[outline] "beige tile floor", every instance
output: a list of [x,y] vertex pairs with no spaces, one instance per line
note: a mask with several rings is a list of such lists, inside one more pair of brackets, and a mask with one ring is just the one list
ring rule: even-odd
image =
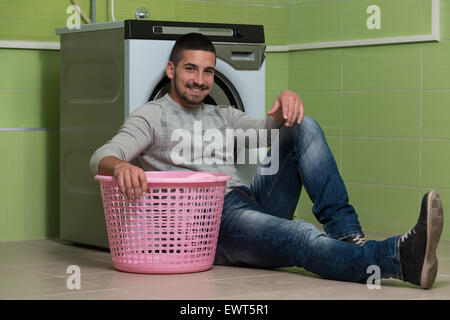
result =
[[[109,253],[104,250],[84,247],[57,240],[35,240],[0,243],[0,300],[16,300],[20,299],[55,300],[131,300],[159,299],[176,300],[182,299],[195,300],[199,299],[206,300],[214,299],[227,300],[302,300],[337,299],[341,300],[360,299],[403,299],[429,299],[450,300],[450,240],[441,240],[438,251],[440,265],[436,282],[431,290],[424,290],[398,280],[388,279],[381,281],[381,288],[369,290],[366,285],[322,279],[300,268],[284,268],[276,270],[267,270],[246,268],[215,266],[208,271],[186,274],[166,275],[135,274],[116,271],[113,267]],[[67,289],[67,280],[70,274],[66,272],[69,265],[78,265],[81,272],[81,289]],[[383,239],[391,235],[366,232],[367,239]]]

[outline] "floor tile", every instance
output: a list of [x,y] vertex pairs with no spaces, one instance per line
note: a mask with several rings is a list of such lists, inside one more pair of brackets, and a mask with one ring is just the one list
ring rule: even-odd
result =
[[[380,289],[370,289],[364,284],[327,280],[301,268],[292,267],[273,270],[222,266],[215,266],[211,269],[203,272],[165,275],[127,273],[115,270],[108,252],[103,249],[81,246],[58,240],[42,239],[36,240],[9,242],[0,242],[0,300],[28,299],[47,300],[213,300],[321,300],[336,299],[343,300],[378,299],[401,300],[409,299],[416,300],[450,300],[450,240],[442,239],[438,247],[439,269],[436,281],[431,290],[423,290],[416,286],[394,279],[382,279]],[[67,268],[72,265],[78,266],[80,273],[81,289],[68,289],[68,280],[73,275]],[[366,231],[366,239],[383,240],[393,234]]]
[[27,266],[7,266],[5,267],[0,267],[0,283],[7,281],[24,281],[40,279],[44,279],[49,277],[49,275],[44,273],[38,272],[37,270],[33,270],[33,267]]
[[132,290],[133,293],[138,294],[143,297],[156,297],[156,299],[169,300],[199,300],[224,299],[236,293],[239,289],[234,283],[217,281],[206,281],[204,282],[198,282],[180,285],[181,284],[171,284],[163,286],[140,287],[140,288],[127,289],[127,291]]
[[79,292],[75,292],[60,294],[56,294],[42,295],[27,297],[24,299],[31,300],[140,300],[143,298],[136,294],[129,292],[117,289],[105,289],[103,290],[95,290]]
[[203,272],[180,274],[160,275],[127,273],[119,271],[111,273],[105,273],[85,276],[86,280],[90,282],[112,288],[128,289],[135,288],[148,288],[175,285],[173,286],[187,285],[193,283],[199,283],[215,281],[227,279],[231,281],[240,281],[247,278],[253,279],[259,277],[264,277],[273,273],[273,271],[260,269],[242,268],[215,266],[211,269]]
[[[66,281],[67,281],[66,277],[50,277],[42,279],[4,281],[0,282],[0,296],[4,296],[8,299],[15,299],[32,297],[51,294],[58,295],[63,295],[74,291],[68,289]],[[105,289],[97,285],[88,283],[81,279],[81,285],[80,289],[73,289],[79,292],[92,290]]]

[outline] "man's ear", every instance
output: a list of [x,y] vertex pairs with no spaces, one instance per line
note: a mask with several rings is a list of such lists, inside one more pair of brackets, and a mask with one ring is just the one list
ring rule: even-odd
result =
[[166,66],[166,74],[169,79],[173,79],[174,78],[175,66],[173,62],[172,61],[168,61],[167,65]]

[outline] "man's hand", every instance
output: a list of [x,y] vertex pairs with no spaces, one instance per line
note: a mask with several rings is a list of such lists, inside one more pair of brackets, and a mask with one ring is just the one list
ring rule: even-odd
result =
[[302,120],[304,116],[304,107],[303,102],[299,96],[295,92],[288,90],[283,90],[280,94],[275,101],[271,109],[268,113],[275,121],[280,122],[284,122],[284,126],[291,127],[296,120],[299,125]]
[[109,156],[102,158],[99,164],[99,173],[106,175],[113,175],[118,183],[120,191],[123,195],[127,197],[128,201],[138,201],[141,197],[141,195],[147,192],[147,181],[144,170],[125,161],[120,160],[115,157]]
[[140,168],[125,162],[116,166],[114,171],[114,175],[118,183],[120,190],[122,194],[127,196],[128,200],[136,202],[141,198],[141,191],[146,194],[147,190],[147,180],[144,171]]

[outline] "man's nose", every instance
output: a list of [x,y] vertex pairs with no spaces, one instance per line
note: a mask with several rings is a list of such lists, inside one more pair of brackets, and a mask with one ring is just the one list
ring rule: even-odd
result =
[[202,72],[197,72],[194,78],[194,83],[199,86],[202,86],[204,83],[204,77]]

